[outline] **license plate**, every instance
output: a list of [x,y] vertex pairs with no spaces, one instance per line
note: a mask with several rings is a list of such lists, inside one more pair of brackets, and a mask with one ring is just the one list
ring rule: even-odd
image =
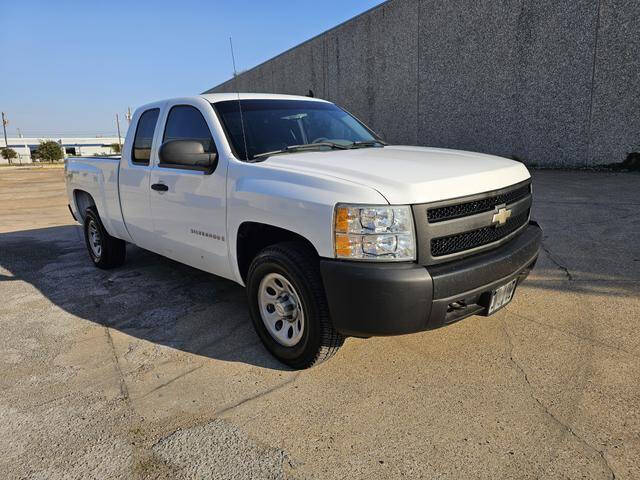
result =
[[490,315],[509,303],[513,297],[516,285],[517,280],[515,279],[508,283],[499,287],[492,292],[491,297],[490,303],[488,311],[488,315]]

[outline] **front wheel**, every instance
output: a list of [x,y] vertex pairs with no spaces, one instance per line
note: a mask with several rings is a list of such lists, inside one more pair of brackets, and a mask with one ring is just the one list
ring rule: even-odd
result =
[[296,369],[308,368],[333,356],[344,342],[344,337],[335,330],[330,319],[326,297],[320,274],[317,257],[304,244],[293,242],[286,242],[268,247],[258,254],[251,264],[248,273],[247,289],[251,316],[255,329],[268,350],[282,362]]

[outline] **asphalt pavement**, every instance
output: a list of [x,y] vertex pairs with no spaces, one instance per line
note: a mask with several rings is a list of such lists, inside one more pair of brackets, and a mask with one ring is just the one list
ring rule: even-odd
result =
[[543,478],[640,479],[640,175],[630,173],[535,171],[533,216],[544,229],[543,251],[532,275],[517,291],[512,304],[491,317],[472,317],[442,329],[401,337],[350,339],[331,361],[309,370],[293,372],[269,356],[252,328],[242,287],[129,245],[126,265],[108,272],[94,268],[85,249],[81,230],[68,213],[62,169],[2,169],[0,176],[0,479],[94,479],[117,478],[190,479],[368,479],[407,478],[450,479]]

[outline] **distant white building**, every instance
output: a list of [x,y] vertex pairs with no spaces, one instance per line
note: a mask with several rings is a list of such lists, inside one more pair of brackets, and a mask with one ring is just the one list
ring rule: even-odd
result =
[[[82,156],[107,155],[116,153],[111,146],[118,143],[118,137],[43,137],[37,138],[27,137],[23,138],[17,137],[8,137],[7,142],[9,147],[17,152],[18,158],[12,160],[12,163],[18,164],[33,163],[32,153],[38,148],[40,141],[47,141],[51,140],[57,142],[62,146],[65,158],[71,156]],[[6,147],[4,138],[0,133],[0,148]],[[0,156],[0,164],[5,164],[9,162]]]

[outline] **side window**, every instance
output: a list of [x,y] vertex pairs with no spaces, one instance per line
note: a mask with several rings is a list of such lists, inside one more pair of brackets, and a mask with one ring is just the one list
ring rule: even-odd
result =
[[147,110],[140,116],[136,129],[132,154],[132,162],[139,165],[148,165],[150,157],[153,137],[159,114],[159,108]]
[[197,140],[203,144],[206,153],[216,153],[216,148],[210,130],[204,118],[199,110],[193,106],[185,105],[179,105],[171,108],[167,118],[164,135],[163,142],[182,139]]

